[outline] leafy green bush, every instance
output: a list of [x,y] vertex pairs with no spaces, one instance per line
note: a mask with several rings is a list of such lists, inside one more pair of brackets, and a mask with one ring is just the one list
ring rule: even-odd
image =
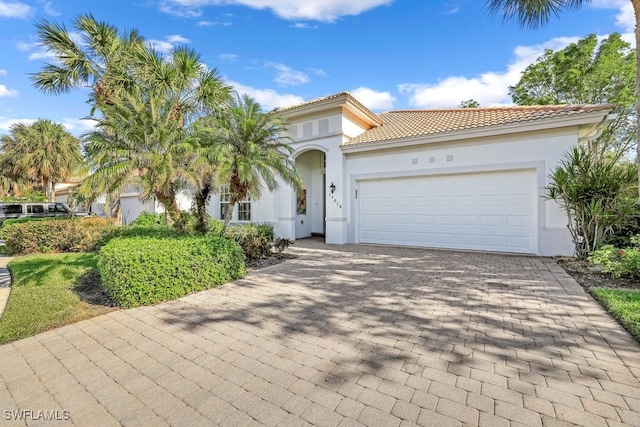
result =
[[547,196],[565,209],[569,217],[568,227],[574,242],[576,256],[581,259],[586,259],[592,251],[599,247],[607,235],[611,233],[615,226],[624,222],[630,198],[637,194],[638,171],[636,166],[629,162],[619,162],[614,158],[598,156],[596,152],[583,147],[576,147],[565,155],[564,159],[549,176],[550,183],[546,190]]
[[637,235],[630,238],[630,246],[621,249],[611,245],[603,245],[589,256],[589,260],[593,265],[601,267],[602,272],[611,274],[616,277],[627,276],[640,277],[640,236]]
[[295,242],[294,241],[290,239],[286,238],[276,238],[274,242],[273,246],[276,251],[276,253],[280,254],[285,250],[291,245]]
[[171,237],[123,236],[111,239],[99,252],[98,267],[105,289],[112,299],[124,307],[148,305],[181,297],[189,293],[211,288],[223,283],[240,278],[245,276],[244,255],[239,245],[231,240],[213,236],[198,237],[184,236]]
[[224,228],[224,221],[222,220],[216,220],[212,219],[209,223],[208,233],[215,236],[222,236],[222,235]]
[[231,227],[227,230],[226,236],[234,240],[241,246],[245,253],[247,259],[252,260],[265,258],[271,256],[271,243],[274,236],[273,227],[269,224],[244,224]]
[[7,255],[17,255],[41,253],[70,252],[84,252],[94,250],[103,231],[107,229],[112,225],[112,221],[105,218],[82,218],[58,219],[43,221],[32,221],[10,224],[3,228],[2,235],[5,241]]
[[29,222],[36,221],[43,221],[62,220],[66,220],[74,218],[69,216],[60,217],[56,217],[52,216],[53,217],[33,217],[11,218],[7,219],[2,223],[2,227],[4,227],[12,224],[16,224]]
[[125,238],[138,237],[150,237],[161,238],[176,237],[180,234],[176,230],[168,226],[160,226],[156,225],[150,226],[138,226],[126,225],[124,226],[114,226],[104,229],[100,237],[97,242],[98,249],[105,245],[112,240],[119,237]]
[[166,218],[165,214],[158,214],[143,212],[130,224],[133,227],[145,227],[162,226],[166,226]]
[[173,226],[179,234],[188,235],[192,235],[203,234],[198,231],[198,219],[195,213],[183,211],[181,211],[178,219],[173,225]]

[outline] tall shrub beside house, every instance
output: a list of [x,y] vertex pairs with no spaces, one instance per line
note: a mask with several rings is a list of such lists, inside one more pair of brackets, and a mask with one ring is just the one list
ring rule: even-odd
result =
[[593,151],[581,147],[577,147],[566,154],[565,158],[550,175],[550,185],[546,188],[547,196],[561,205],[568,215],[568,227],[575,245],[575,256],[581,259],[586,259],[590,253],[598,247],[606,236],[611,233],[615,225],[625,222],[628,213],[627,206],[633,206],[633,198],[636,192],[637,170],[634,164],[617,161],[613,158],[603,158]]

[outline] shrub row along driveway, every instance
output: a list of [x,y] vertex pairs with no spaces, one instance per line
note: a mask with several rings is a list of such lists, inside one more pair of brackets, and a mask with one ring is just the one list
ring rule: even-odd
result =
[[291,250],[300,258],[251,273],[246,279],[160,305],[111,313],[0,347],[0,409],[6,411],[66,411],[74,424],[127,425],[301,425],[399,425],[404,421],[425,425],[562,425],[564,420],[580,425],[640,425],[640,347],[582,289],[551,260],[531,257],[362,246],[330,246],[311,240],[297,242]]

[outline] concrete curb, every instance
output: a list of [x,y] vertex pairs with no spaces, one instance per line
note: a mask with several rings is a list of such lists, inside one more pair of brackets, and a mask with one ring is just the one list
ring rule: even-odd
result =
[[14,258],[5,256],[0,256],[0,319],[3,314],[11,292],[11,276],[9,271],[7,267],[8,262]]

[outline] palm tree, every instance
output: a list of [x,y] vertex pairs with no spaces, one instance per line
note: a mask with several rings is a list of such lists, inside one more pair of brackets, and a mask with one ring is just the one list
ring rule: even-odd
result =
[[290,158],[293,149],[287,144],[288,139],[285,135],[287,130],[287,122],[274,111],[264,113],[259,103],[246,94],[241,97],[237,95],[223,113],[213,118],[208,134],[212,141],[212,159],[215,166],[215,182],[229,185],[230,200],[224,215],[224,231],[228,227],[235,206],[238,202],[249,198],[258,199],[265,188],[272,192],[278,186],[278,178],[296,188],[300,188],[300,179]]
[[143,45],[144,40],[135,29],[119,36],[117,28],[104,22],[99,22],[90,14],[77,16],[73,24],[74,32],[68,31],[65,27],[45,20],[40,21],[36,25],[39,44],[56,59],[54,64],[46,64],[41,71],[30,76],[34,86],[46,93],[53,94],[61,94],[80,87],[92,87],[91,100],[98,102],[108,102],[109,97],[120,88],[132,86],[133,82],[128,74],[122,72],[126,67],[130,53],[137,46]]
[[112,98],[109,103],[99,105],[104,116],[97,119],[96,130],[85,136],[86,146],[86,157],[94,172],[81,183],[81,193],[87,195],[102,193],[114,194],[120,191],[134,180],[138,180],[142,185],[142,199],[154,197],[164,206],[171,220],[176,221],[179,216],[176,195],[181,186],[189,179],[188,168],[193,151],[191,146],[185,141],[182,126],[173,117],[175,104],[168,101],[163,91],[148,91],[143,87]]
[[[552,14],[556,15],[565,10],[577,9],[591,1],[589,0],[487,0],[487,4],[489,11],[493,14],[499,14],[501,11],[505,19],[516,19],[522,26],[534,29],[547,24]],[[635,29],[637,68],[636,81],[636,93],[637,97],[636,108],[637,132],[637,142],[636,146],[638,170],[640,171],[640,0],[631,0],[635,15],[636,22]],[[640,195],[640,173],[638,175],[639,183],[638,190]]]
[[[167,58],[153,50],[135,30],[120,36],[115,27],[95,20],[91,15],[82,15],[74,21],[74,27],[81,36],[81,42],[62,26],[43,21],[37,25],[40,42],[48,51],[53,53],[59,65],[46,65],[43,70],[32,77],[34,84],[43,91],[54,94],[66,92],[76,87],[91,86],[92,112],[99,124],[97,131],[86,137],[90,141],[87,152],[97,175],[89,179],[81,189],[82,194],[89,200],[97,196],[98,190],[114,195],[133,178],[147,181],[145,196],[153,195],[163,204],[172,218],[176,218],[175,184],[187,178],[185,166],[174,162],[178,153],[184,155],[186,131],[199,116],[215,113],[220,105],[230,98],[230,87],[222,82],[216,71],[207,69],[193,50],[183,47],[175,48]],[[191,175],[190,182],[197,183],[197,178]],[[149,161],[154,156],[157,161]]]
[[55,201],[55,184],[71,177],[82,161],[79,141],[64,129],[62,125],[41,119],[31,124],[23,123],[14,124],[10,129],[10,134],[2,137],[2,169],[17,180],[29,179],[39,183],[49,201]]

